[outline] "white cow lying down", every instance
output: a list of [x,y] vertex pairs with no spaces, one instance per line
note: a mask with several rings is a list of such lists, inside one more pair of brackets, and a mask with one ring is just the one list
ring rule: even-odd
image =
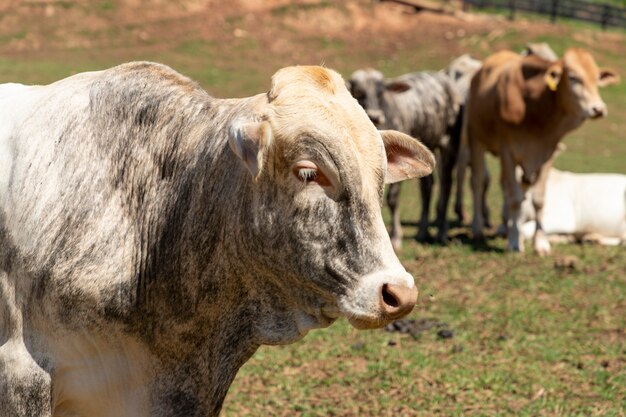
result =
[[[607,245],[615,245],[626,242],[626,175],[601,173],[592,173],[584,174],[562,171],[552,168],[549,172],[546,187],[543,230],[549,235],[565,235],[580,240],[588,240]],[[526,238],[531,238],[535,230],[535,215],[529,191],[522,205],[522,216],[524,221],[522,230]]]

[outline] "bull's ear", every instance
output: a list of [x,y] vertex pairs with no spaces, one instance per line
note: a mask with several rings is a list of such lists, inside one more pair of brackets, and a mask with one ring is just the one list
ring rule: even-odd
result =
[[398,93],[402,93],[410,89],[411,85],[408,83],[404,81],[394,80],[390,81],[385,83],[385,89],[391,92]]
[[268,147],[272,139],[272,132],[270,124],[266,121],[262,122],[250,122],[234,121],[230,127],[228,141],[230,148],[237,157],[242,160],[246,167],[255,179],[257,178],[262,169],[264,152]]
[[601,68],[598,81],[598,87],[602,87],[613,84],[620,84],[620,78],[618,74],[612,70],[607,68]]
[[412,178],[425,176],[431,174],[435,165],[435,160],[434,156],[430,150],[417,140],[401,132],[390,130],[382,130],[380,133],[383,140],[387,157],[387,171],[385,179],[385,183],[389,184]]
[[526,107],[523,96],[524,82],[522,74],[521,67],[518,66],[510,69],[501,75],[497,85],[498,95],[500,102],[499,109],[501,118],[509,123],[518,124],[524,119]]

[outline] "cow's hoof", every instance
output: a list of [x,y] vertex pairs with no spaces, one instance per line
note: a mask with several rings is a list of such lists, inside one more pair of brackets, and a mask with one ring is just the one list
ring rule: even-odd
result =
[[496,231],[496,236],[501,237],[506,237],[507,235],[507,227],[504,223],[499,225]]
[[507,251],[512,252],[519,253],[523,253],[524,251],[524,247],[523,243],[514,242],[510,242],[510,240],[507,246]]
[[436,243],[443,245],[447,245],[449,242],[450,241],[448,236],[447,233],[441,233],[441,232],[437,234],[436,239]]
[[415,238],[417,242],[431,242],[432,240],[432,238],[428,232],[427,229],[424,228],[419,231]]
[[548,240],[544,237],[544,238],[535,240],[534,245],[535,252],[540,256],[545,256],[550,254],[551,250],[551,246]]
[[479,227],[472,227],[472,239],[475,241],[484,241],[485,239],[483,228]]

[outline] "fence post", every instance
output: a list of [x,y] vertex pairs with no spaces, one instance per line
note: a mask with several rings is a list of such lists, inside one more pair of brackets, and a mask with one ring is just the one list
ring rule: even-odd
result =
[[515,0],[509,0],[509,7],[510,11],[509,20],[512,21],[515,19],[515,11],[516,13],[515,4]]
[[551,22],[554,23],[556,22],[558,11],[558,0],[552,0],[551,17]]
[[603,4],[603,9],[601,21],[601,25],[603,30],[607,30],[606,29],[608,25],[611,12],[611,8],[609,5],[605,4],[604,6]]

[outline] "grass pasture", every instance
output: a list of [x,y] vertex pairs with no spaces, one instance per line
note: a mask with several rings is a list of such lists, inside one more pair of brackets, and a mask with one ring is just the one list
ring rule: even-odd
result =
[[[472,245],[467,226],[452,224],[453,241],[447,246],[419,244],[413,240],[420,207],[416,181],[404,183],[401,202],[405,239],[400,259],[416,279],[420,292],[419,304],[408,318],[416,321],[413,335],[381,330],[358,332],[341,319],[328,329],[313,331],[301,341],[290,346],[263,347],[242,368],[228,394],[222,414],[228,417],[249,416],[626,416],[626,248],[568,244],[555,246],[552,257],[505,253],[503,238],[490,238],[485,246]],[[295,63],[328,65],[347,75],[357,68],[373,65],[391,76],[414,70],[440,68],[460,53],[470,52],[481,59],[499,48],[521,49],[527,41],[548,41],[559,55],[569,45],[590,48],[600,65],[612,67],[626,77],[626,33],[565,24],[557,25],[520,19],[512,23],[486,15],[467,20],[426,14],[414,15],[401,7],[365,0],[294,3],[276,2],[277,6],[249,12],[211,10],[211,14],[167,20],[154,17],[151,25],[117,19],[121,1],[108,0],[85,12],[99,24],[95,30],[78,25],[71,44],[63,44],[54,30],[40,34],[25,27],[0,28],[0,82],[48,83],[77,72],[105,68],[124,61],[145,59],[163,62],[196,80],[215,96],[238,97],[268,90],[270,75],[278,68]],[[626,172],[626,81],[606,88],[602,93],[610,112],[606,119],[589,122],[564,140],[569,149],[555,161],[558,168],[582,172]],[[499,219],[500,197],[497,160],[490,158],[492,185],[488,199],[494,223]],[[70,0],[54,16],[81,12]],[[48,19],[44,28],[54,27]]]

